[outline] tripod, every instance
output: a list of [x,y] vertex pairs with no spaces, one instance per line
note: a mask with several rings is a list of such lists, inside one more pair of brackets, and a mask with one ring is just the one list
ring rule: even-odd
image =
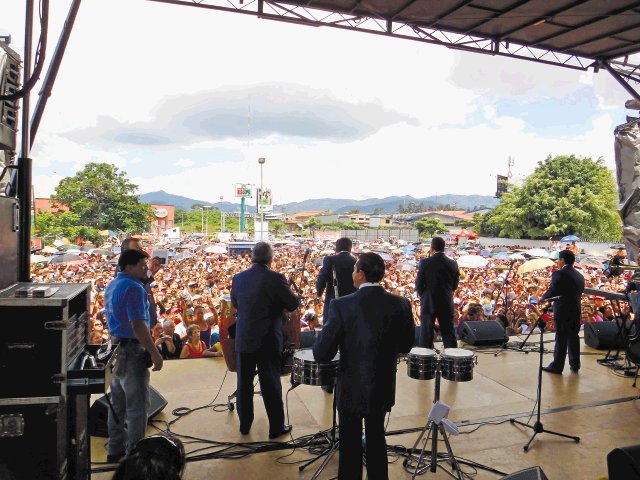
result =
[[[545,429],[541,421],[541,404],[542,382],[542,377],[543,357],[544,351],[543,338],[544,326],[540,319],[538,319],[537,325],[540,330],[539,359],[538,379],[536,403],[537,403],[537,417],[536,422],[532,425],[520,421],[513,418],[510,419],[510,422],[532,429],[534,432],[528,442],[523,448],[526,453],[538,433],[546,433],[574,440],[575,442],[579,442],[580,438],[576,436],[572,436],[548,430]],[[524,344],[529,337],[522,343]],[[532,332],[528,333],[530,337]]]
[[336,415],[337,407],[335,391],[333,395],[332,414],[332,422],[331,435],[327,438],[330,445],[328,449],[318,455],[314,458],[300,466],[299,467],[299,471],[301,472],[309,466],[319,460],[322,456],[326,456],[318,469],[311,478],[311,480],[316,480],[332,458],[339,449],[340,440],[336,438],[336,432],[337,426]]
[[[410,458],[406,458],[403,463],[405,467],[409,466],[420,441],[424,438],[418,457],[415,463],[415,469],[411,479],[415,479],[416,475],[425,473],[428,469],[432,472],[436,472],[438,465],[438,433],[442,436],[449,457],[444,457],[439,461],[448,461],[451,465],[455,476],[447,471],[450,475],[458,480],[463,480],[463,473],[459,464],[452,451],[446,431],[445,424],[446,416],[449,407],[439,402],[441,373],[439,368],[436,369],[435,384],[435,393],[434,404],[428,417],[428,421],[414,444]],[[428,464],[424,464],[423,460],[426,455],[426,448],[431,438],[431,443],[430,460]],[[442,406],[446,409],[442,415]]]

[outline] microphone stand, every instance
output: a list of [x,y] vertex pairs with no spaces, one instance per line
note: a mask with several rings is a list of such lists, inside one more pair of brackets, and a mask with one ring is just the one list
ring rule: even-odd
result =
[[[536,402],[537,404],[537,415],[536,422],[532,425],[525,423],[514,418],[509,419],[511,423],[520,425],[533,430],[533,434],[528,442],[522,449],[527,452],[536,435],[540,433],[545,433],[571,439],[578,443],[580,442],[580,438],[578,437],[552,431],[545,429],[541,421],[541,406],[542,384],[542,378],[543,356],[544,352],[543,339],[544,332],[543,323],[539,318],[536,324],[540,330],[539,355],[538,381]],[[548,298],[546,301],[557,299],[559,297]],[[521,346],[526,342],[526,338],[525,341]]]

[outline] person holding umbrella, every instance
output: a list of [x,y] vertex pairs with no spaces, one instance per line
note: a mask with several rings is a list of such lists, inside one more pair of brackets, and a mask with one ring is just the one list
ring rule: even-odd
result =
[[585,285],[584,277],[573,267],[575,260],[575,255],[570,250],[564,250],[559,253],[557,264],[558,269],[553,272],[549,288],[541,298],[541,303],[547,299],[556,297],[560,297],[553,302],[553,314],[556,327],[556,334],[554,354],[554,359],[548,366],[541,368],[546,372],[561,374],[564,368],[566,356],[568,350],[570,367],[573,372],[578,372],[580,368],[580,347],[579,338],[581,311],[581,298]]

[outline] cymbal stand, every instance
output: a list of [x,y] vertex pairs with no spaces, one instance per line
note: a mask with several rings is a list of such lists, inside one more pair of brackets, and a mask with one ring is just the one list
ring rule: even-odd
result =
[[538,384],[537,389],[537,418],[535,424],[531,425],[512,418],[509,420],[513,424],[517,424],[533,430],[534,432],[528,442],[523,448],[525,452],[527,452],[532,442],[538,433],[546,433],[574,440],[576,442],[580,442],[580,438],[576,436],[573,436],[548,430],[545,429],[541,421],[541,405],[542,383],[542,372],[543,362],[544,346],[543,342],[544,328],[539,318],[537,325],[540,329],[539,358]]
[[[440,369],[437,367],[435,379],[435,394],[434,403],[428,416],[428,422],[422,430],[412,448],[410,457],[406,458],[403,463],[404,467],[410,467],[414,462],[415,453],[421,440],[422,440],[422,446],[415,462],[415,469],[411,479],[415,479],[416,475],[425,473],[428,469],[432,472],[436,472],[439,461],[446,461],[450,463],[454,474],[447,471],[447,473],[458,480],[463,480],[463,473],[459,464],[452,451],[447,434],[447,430],[454,434],[458,434],[457,427],[450,421],[446,418],[449,410],[448,406],[440,401],[440,386],[441,376]],[[442,436],[448,455],[438,460],[438,434]],[[429,463],[425,462],[429,440],[431,440],[430,458]]]
[[316,480],[328,464],[335,454],[339,450],[340,440],[336,438],[337,422],[336,418],[337,404],[335,390],[333,395],[332,416],[332,425],[330,438],[328,436],[329,445],[328,449],[318,455],[314,458],[298,467],[300,472],[301,472],[309,466],[314,463],[322,457],[326,456],[316,472],[312,475],[311,480]]

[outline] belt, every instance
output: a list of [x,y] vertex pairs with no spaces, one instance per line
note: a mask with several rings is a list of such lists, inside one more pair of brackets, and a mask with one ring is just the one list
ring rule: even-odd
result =
[[113,339],[113,343],[124,346],[128,344],[138,344],[140,343],[138,339],[134,338],[126,338],[114,337]]

